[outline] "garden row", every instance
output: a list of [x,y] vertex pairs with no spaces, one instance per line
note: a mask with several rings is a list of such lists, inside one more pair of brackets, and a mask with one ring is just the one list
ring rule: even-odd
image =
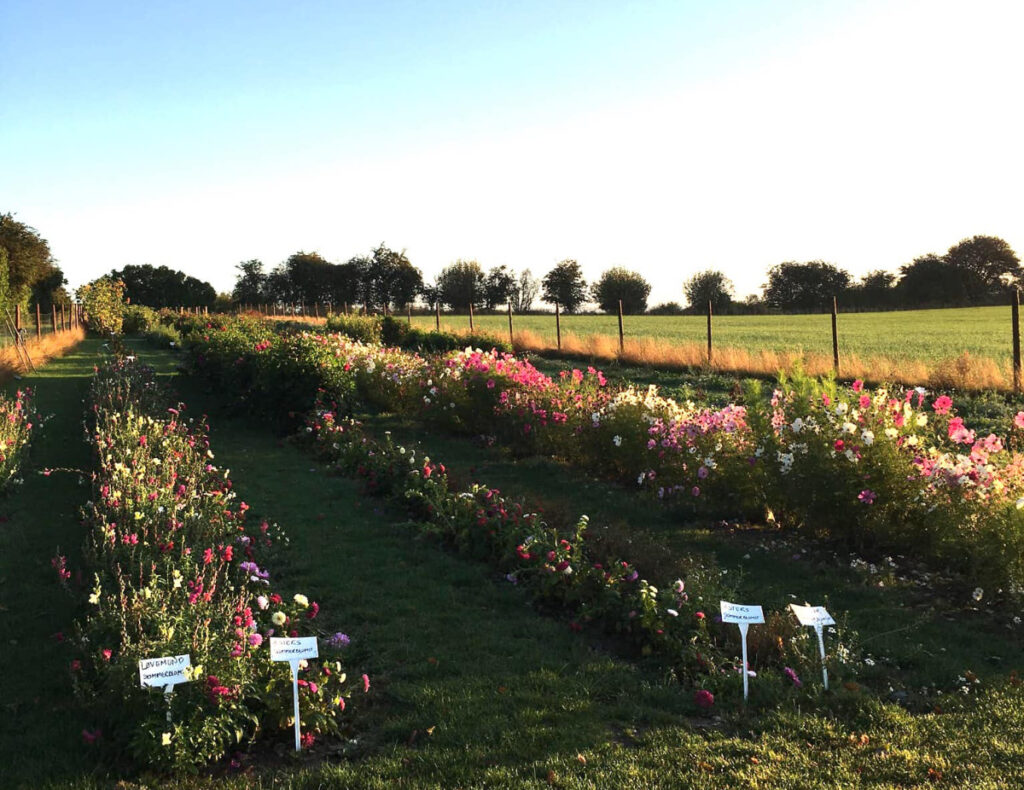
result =
[[802,376],[784,377],[770,393],[758,382],[748,382],[742,404],[710,409],[661,397],[654,388],[610,387],[597,370],[567,372],[552,380],[526,361],[505,353],[468,349],[430,357],[336,335],[278,332],[266,322],[230,319],[194,327],[190,334],[193,368],[218,388],[266,414],[299,416],[309,410],[321,389],[345,413],[370,407],[414,416],[449,430],[492,437],[519,455],[546,454],[669,501],[687,511],[719,516],[770,517],[817,535],[843,540],[861,551],[902,552],[963,573],[970,585],[1018,596],[1024,590],[1024,458],[1020,453],[1024,413],[1019,414],[1003,435],[978,436],[956,415],[950,397],[917,390],[866,389],[857,381],[850,387]]
[[[589,539],[586,515],[567,528],[545,523],[534,506],[505,497],[498,490],[475,484],[457,491],[443,466],[411,448],[373,440],[347,413],[362,397],[381,407],[402,402],[404,386],[412,379],[396,367],[402,353],[331,338],[302,334],[281,338],[268,333],[255,342],[252,361],[241,348],[221,346],[217,339],[233,345],[230,339],[267,328],[244,321],[204,330],[192,347],[196,373],[220,394],[243,398],[247,409],[258,413],[316,398],[301,435],[313,444],[317,455],[345,474],[363,479],[369,494],[392,497],[405,506],[418,528],[469,556],[493,564],[509,582],[524,587],[540,608],[568,613],[571,629],[610,633],[624,650],[657,658],[672,667],[678,677],[715,694],[726,689],[736,694],[738,632],[715,616],[720,600],[734,596],[713,564],[700,557],[685,561],[683,578],[646,581],[631,560],[620,556],[605,542]],[[759,669],[769,669],[766,684],[791,688],[796,674],[818,667],[814,646],[786,614],[777,613],[761,631],[753,657]],[[840,675],[851,673],[853,660],[850,651],[831,636],[829,660]],[[351,355],[333,365],[335,343],[344,343]]]
[[[167,770],[193,770],[251,742],[259,734],[274,734],[293,725],[291,682],[287,664],[270,662],[268,637],[318,635],[319,605],[305,596],[278,593],[270,569],[287,540],[274,524],[246,522],[247,504],[237,500],[227,473],[215,466],[205,423],[185,417],[183,405],[174,406],[151,370],[131,357],[121,356],[104,363],[95,374],[88,397],[87,432],[95,454],[92,499],[83,510],[87,536],[82,570],[72,574],[63,556],[53,560],[60,579],[80,600],[81,612],[65,643],[71,647],[70,668],[75,691],[94,717],[94,725],[82,733],[86,741],[107,747],[113,757],[129,756],[135,763]],[[305,664],[299,678],[302,728],[307,746],[320,734],[338,735],[351,685],[338,658],[348,638],[338,633],[321,644],[330,659]],[[191,656],[190,682],[176,686],[171,697],[140,687],[139,660],[182,655]]]
[[0,397],[0,491],[4,491],[19,480],[18,475],[23,465],[30,441],[35,419],[31,413],[32,392],[19,389],[13,398]]

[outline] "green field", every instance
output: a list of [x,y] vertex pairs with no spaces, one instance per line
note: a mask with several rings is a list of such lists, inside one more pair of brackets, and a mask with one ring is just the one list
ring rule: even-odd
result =
[[[838,321],[840,354],[864,357],[885,357],[931,361],[955,357],[966,351],[972,355],[991,358],[1008,365],[1011,353],[1010,307],[971,308],[840,314]],[[715,346],[741,348],[751,351],[800,351],[831,355],[832,348],[830,315],[825,314],[811,315],[725,316],[714,317],[713,332]],[[642,316],[624,317],[624,329],[626,338],[651,337],[675,343],[706,344],[706,318],[702,316]],[[562,334],[618,336],[617,317],[602,315],[571,315],[561,317]],[[515,330],[532,330],[553,345],[555,341],[555,315],[514,316]],[[477,315],[475,327],[506,336],[508,331],[507,315]],[[442,328],[468,329],[468,315],[441,317]],[[423,328],[433,328],[433,316],[414,316],[413,324]]]

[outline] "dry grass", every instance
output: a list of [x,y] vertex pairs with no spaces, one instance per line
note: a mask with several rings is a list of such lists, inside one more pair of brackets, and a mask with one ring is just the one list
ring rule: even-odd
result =
[[[47,334],[39,338],[32,337],[26,341],[26,347],[30,358],[34,366],[39,367],[51,359],[61,356],[85,338],[85,330],[79,326],[72,330]],[[11,345],[0,349],[0,382],[7,382],[16,375],[26,372],[25,367],[15,347]]]
[[[729,347],[715,348],[709,366],[706,346],[698,343],[679,343],[648,337],[625,339],[621,352],[616,337],[600,334],[581,336],[566,332],[562,338],[561,354],[596,360],[671,369],[706,369],[739,375],[770,377],[799,366],[810,375],[826,375],[832,371],[833,361],[830,355],[814,353],[763,350],[757,351]],[[846,355],[840,358],[840,374],[845,379],[859,378],[870,384],[891,383],[971,390],[992,389],[1010,389],[1012,382],[1010,372],[991,358],[973,356],[965,352],[958,357],[930,362],[879,356],[865,357]],[[515,332],[516,350],[539,352],[557,352],[556,347],[531,330]]]
[[279,316],[265,316],[255,312],[245,314],[252,317],[265,318],[269,320],[278,321],[285,321],[313,325],[324,325],[327,319],[325,317],[301,316],[289,316],[285,315]]

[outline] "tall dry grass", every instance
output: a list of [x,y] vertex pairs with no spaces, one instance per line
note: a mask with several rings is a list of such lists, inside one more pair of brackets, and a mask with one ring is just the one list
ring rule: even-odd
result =
[[[85,330],[81,326],[71,330],[46,334],[39,338],[32,337],[26,340],[26,348],[34,366],[38,368],[51,359],[61,356],[85,338]],[[0,382],[7,382],[16,375],[25,373],[26,369],[15,347],[11,345],[0,349]]]
[[[558,353],[564,356],[601,362],[609,362],[674,370],[706,370],[743,376],[772,377],[800,366],[809,375],[822,376],[833,372],[833,358],[828,354],[792,351],[754,350],[732,347],[714,347],[710,366],[707,361],[706,345],[699,343],[682,343],[651,337],[625,338],[621,352],[617,339],[614,335],[563,333],[561,349],[534,331],[518,330],[513,333],[515,350],[539,353]],[[938,389],[982,390],[986,389],[1011,390],[1012,372],[1009,367],[987,357],[977,357],[965,352],[956,357],[930,361],[884,356],[843,355],[840,359],[840,376],[845,379],[861,379],[871,385],[894,383]],[[324,318],[281,316],[278,320],[297,321],[314,325],[326,323]],[[505,341],[508,334],[478,329],[473,334],[489,336]],[[469,328],[449,328],[445,330],[460,335],[470,335]]]
[[[699,343],[678,343],[650,337],[626,338],[620,351],[617,337],[600,334],[581,336],[566,332],[562,337],[561,353],[567,356],[633,365],[683,370],[701,369],[746,376],[769,377],[794,370],[798,366],[811,375],[827,375],[833,371],[833,358],[826,354],[789,351],[751,350],[732,347],[715,347],[709,365],[706,346]],[[840,357],[840,376],[845,379],[861,379],[870,384],[895,383],[944,389],[955,388],[969,390],[994,389],[1008,390],[1012,385],[1012,375],[1008,367],[990,358],[973,356],[965,352],[957,357],[933,361],[914,360],[885,356],[864,357],[853,354]],[[558,348],[535,332],[525,330],[514,333],[516,350],[547,353],[558,352]]]

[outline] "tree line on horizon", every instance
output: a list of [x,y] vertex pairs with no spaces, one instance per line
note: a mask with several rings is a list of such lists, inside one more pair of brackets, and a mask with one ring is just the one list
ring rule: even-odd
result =
[[[816,312],[829,310],[835,297],[843,310],[874,310],[983,305],[1005,302],[1009,289],[1024,283],[1024,270],[1016,253],[1005,240],[992,236],[977,235],[954,244],[945,254],[928,253],[894,271],[874,270],[857,279],[832,263],[785,261],[770,268],[760,293],[737,300],[734,285],[722,270],[709,269],[694,274],[681,284],[685,305],[673,301],[649,307],[650,283],[639,273],[618,265],[605,271],[595,282],[587,283],[577,260],[563,259],[539,279],[529,268],[517,272],[503,265],[485,270],[478,261],[459,259],[444,267],[430,283],[403,251],[394,251],[382,243],[365,255],[354,256],[343,263],[332,263],[315,252],[297,252],[268,272],[257,258],[240,263],[232,294],[217,294],[211,284],[166,266],[126,265],[105,275],[123,282],[127,300],[152,307],[202,307],[226,309],[238,305],[320,304],[329,309],[359,308],[369,312],[399,312],[415,304],[455,311],[504,309],[509,303],[516,313],[531,312],[540,300],[571,314],[593,304],[603,312],[617,312],[620,302],[625,313],[677,314],[706,311],[709,302],[716,313]],[[40,233],[8,214],[0,214],[0,309],[37,302],[44,308],[70,301],[62,273]]]
[[332,264],[316,253],[298,252],[266,274],[259,259],[241,263],[232,298],[236,304],[323,304],[329,307],[360,307],[368,311],[396,312],[418,302],[451,310],[497,310],[510,304],[516,313],[530,312],[539,300],[571,313],[593,303],[603,312],[617,312],[620,300],[624,312],[662,314],[705,312],[709,302],[716,313],[816,312],[830,310],[834,297],[846,310],[903,309],[1001,304],[1010,289],[1024,281],[1020,260],[1008,243],[998,237],[977,235],[954,244],[944,255],[928,253],[899,268],[898,273],[875,269],[857,280],[840,267],[824,261],[784,262],[770,268],[761,292],[737,301],[733,284],[723,272],[711,269],[694,274],[681,285],[687,306],[672,302],[648,307],[651,284],[638,272],[614,266],[588,285],[577,260],[563,259],[538,280],[529,268],[516,272],[503,265],[486,270],[475,260],[458,260],[443,268],[433,282],[425,282],[420,270],[411,264],[404,252],[395,252],[382,243],[367,256],[357,256],[342,264]]

